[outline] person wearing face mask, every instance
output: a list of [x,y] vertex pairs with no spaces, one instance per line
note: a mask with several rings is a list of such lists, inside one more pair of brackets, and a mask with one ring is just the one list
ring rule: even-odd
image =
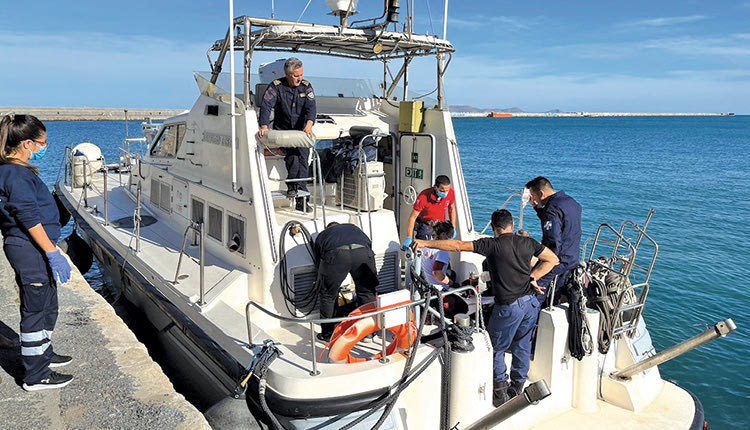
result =
[[55,245],[60,236],[61,228],[56,204],[46,185],[38,175],[38,169],[28,162],[41,159],[46,153],[48,146],[46,128],[35,116],[7,114],[0,121],[0,227],[4,240],[3,249],[14,271],[21,298],[21,312],[20,333],[22,362],[24,367],[23,387],[27,392],[63,387],[70,383],[72,376],[50,370],[71,363],[72,357],[57,354],[52,350],[51,338],[58,315],[57,284],[69,281],[71,274],[71,265]]
[[[537,294],[537,299],[546,306],[559,303],[563,288],[567,279],[580,262],[580,245],[582,233],[581,222],[582,207],[576,200],[561,190],[556,192],[547,178],[540,176],[528,182],[525,187],[529,190],[529,201],[533,206],[540,220],[542,229],[542,238],[541,243],[550,249],[559,259],[561,263],[538,281],[539,286],[545,289],[544,294]],[[555,287],[555,297],[550,299],[550,286],[554,283]]]
[[436,177],[434,186],[426,189],[421,192],[413,206],[413,210],[408,221],[407,233],[408,235],[403,244],[404,251],[410,246],[413,241],[413,237],[427,240],[432,239],[432,231],[429,223],[436,221],[445,221],[449,219],[454,228],[453,239],[456,235],[456,222],[457,218],[455,204],[455,194],[451,186],[450,179],[444,175],[440,175]]

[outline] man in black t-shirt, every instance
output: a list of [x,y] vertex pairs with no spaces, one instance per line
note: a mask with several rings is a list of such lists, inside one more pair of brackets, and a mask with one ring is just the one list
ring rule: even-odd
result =
[[[358,306],[371,302],[376,300],[376,288],[379,284],[374,254],[371,247],[371,241],[360,228],[352,224],[340,224],[332,221],[316,238],[314,246],[315,261],[318,272],[320,307],[320,318],[333,318],[339,289],[347,274],[351,274],[355,287]],[[318,340],[328,342],[335,328],[336,323],[325,323],[321,325],[322,332],[317,335]]]
[[[534,295],[544,290],[536,284],[536,280],[548,273],[560,261],[553,252],[532,238],[513,234],[514,224],[511,212],[502,209],[494,212],[491,219],[494,234],[494,238],[483,238],[470,242],[454,240],[430,241],[416,240],[414,248],[427,247],[450,251],[470,251],[486,256],[495,303],[491,313],[488,329],[494,349],[494,388],[493,403],[497,407],[521,391],[528,375],[531,347],[531,336],[537,320],[540,306]],[[509,348],[513,357],[509,380],[504,359],[504,354]],[[532,257],[538,257],[538,263],[532,269],[531,264]]]

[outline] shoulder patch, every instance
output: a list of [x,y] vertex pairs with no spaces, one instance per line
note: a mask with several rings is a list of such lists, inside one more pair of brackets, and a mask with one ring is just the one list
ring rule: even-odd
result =
[[310,85],[309,81],[305,80],[302,80],[301,83],[307,86],[311,86]]
[[551,229],[552,227],[552,222],[553,221],[549,220],[544,224],[544,230],[547,231]]
[[278,86],[279,85],[281,84],[281,81],[277,79],[272,82],[273,84]]

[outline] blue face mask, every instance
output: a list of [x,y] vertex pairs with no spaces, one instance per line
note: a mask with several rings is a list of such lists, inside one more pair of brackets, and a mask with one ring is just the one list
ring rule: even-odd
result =
[[31,155],[30,160],[39,160],[43,158],[46,153],[47,149],[47,146],[42,146],[38,152],[32,152]]
[[443,198],[447,197],[448,193],[447,191],[445,192],[436,191],[436,195],[440,198]]

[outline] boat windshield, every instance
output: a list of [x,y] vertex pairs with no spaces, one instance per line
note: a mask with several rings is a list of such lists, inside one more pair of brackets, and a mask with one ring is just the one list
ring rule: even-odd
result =
[[[305,76],[313,86],[316,96],[363,98],[381,97],[383,93],[382,83],[374,79],[367,79],[328,77]],[[211,72],[202,71],[193,73],[201,93],[217,97],[230,93],[230,73],[221,73],[218,77],[216,84],[212,88],[210,84]],[[242,98],[243,75],[238,73],[234,73],[236,97]],[[253,86],[261,81],[258,74],[251,74],[251,82]],[[437,100],[430,98],[422,98],[427,105],[435,104]],[[420,94],[410,91],[408,96],[412,99],[419,99]],[[404,92],[400,86],[392,94],[401,96]]]

